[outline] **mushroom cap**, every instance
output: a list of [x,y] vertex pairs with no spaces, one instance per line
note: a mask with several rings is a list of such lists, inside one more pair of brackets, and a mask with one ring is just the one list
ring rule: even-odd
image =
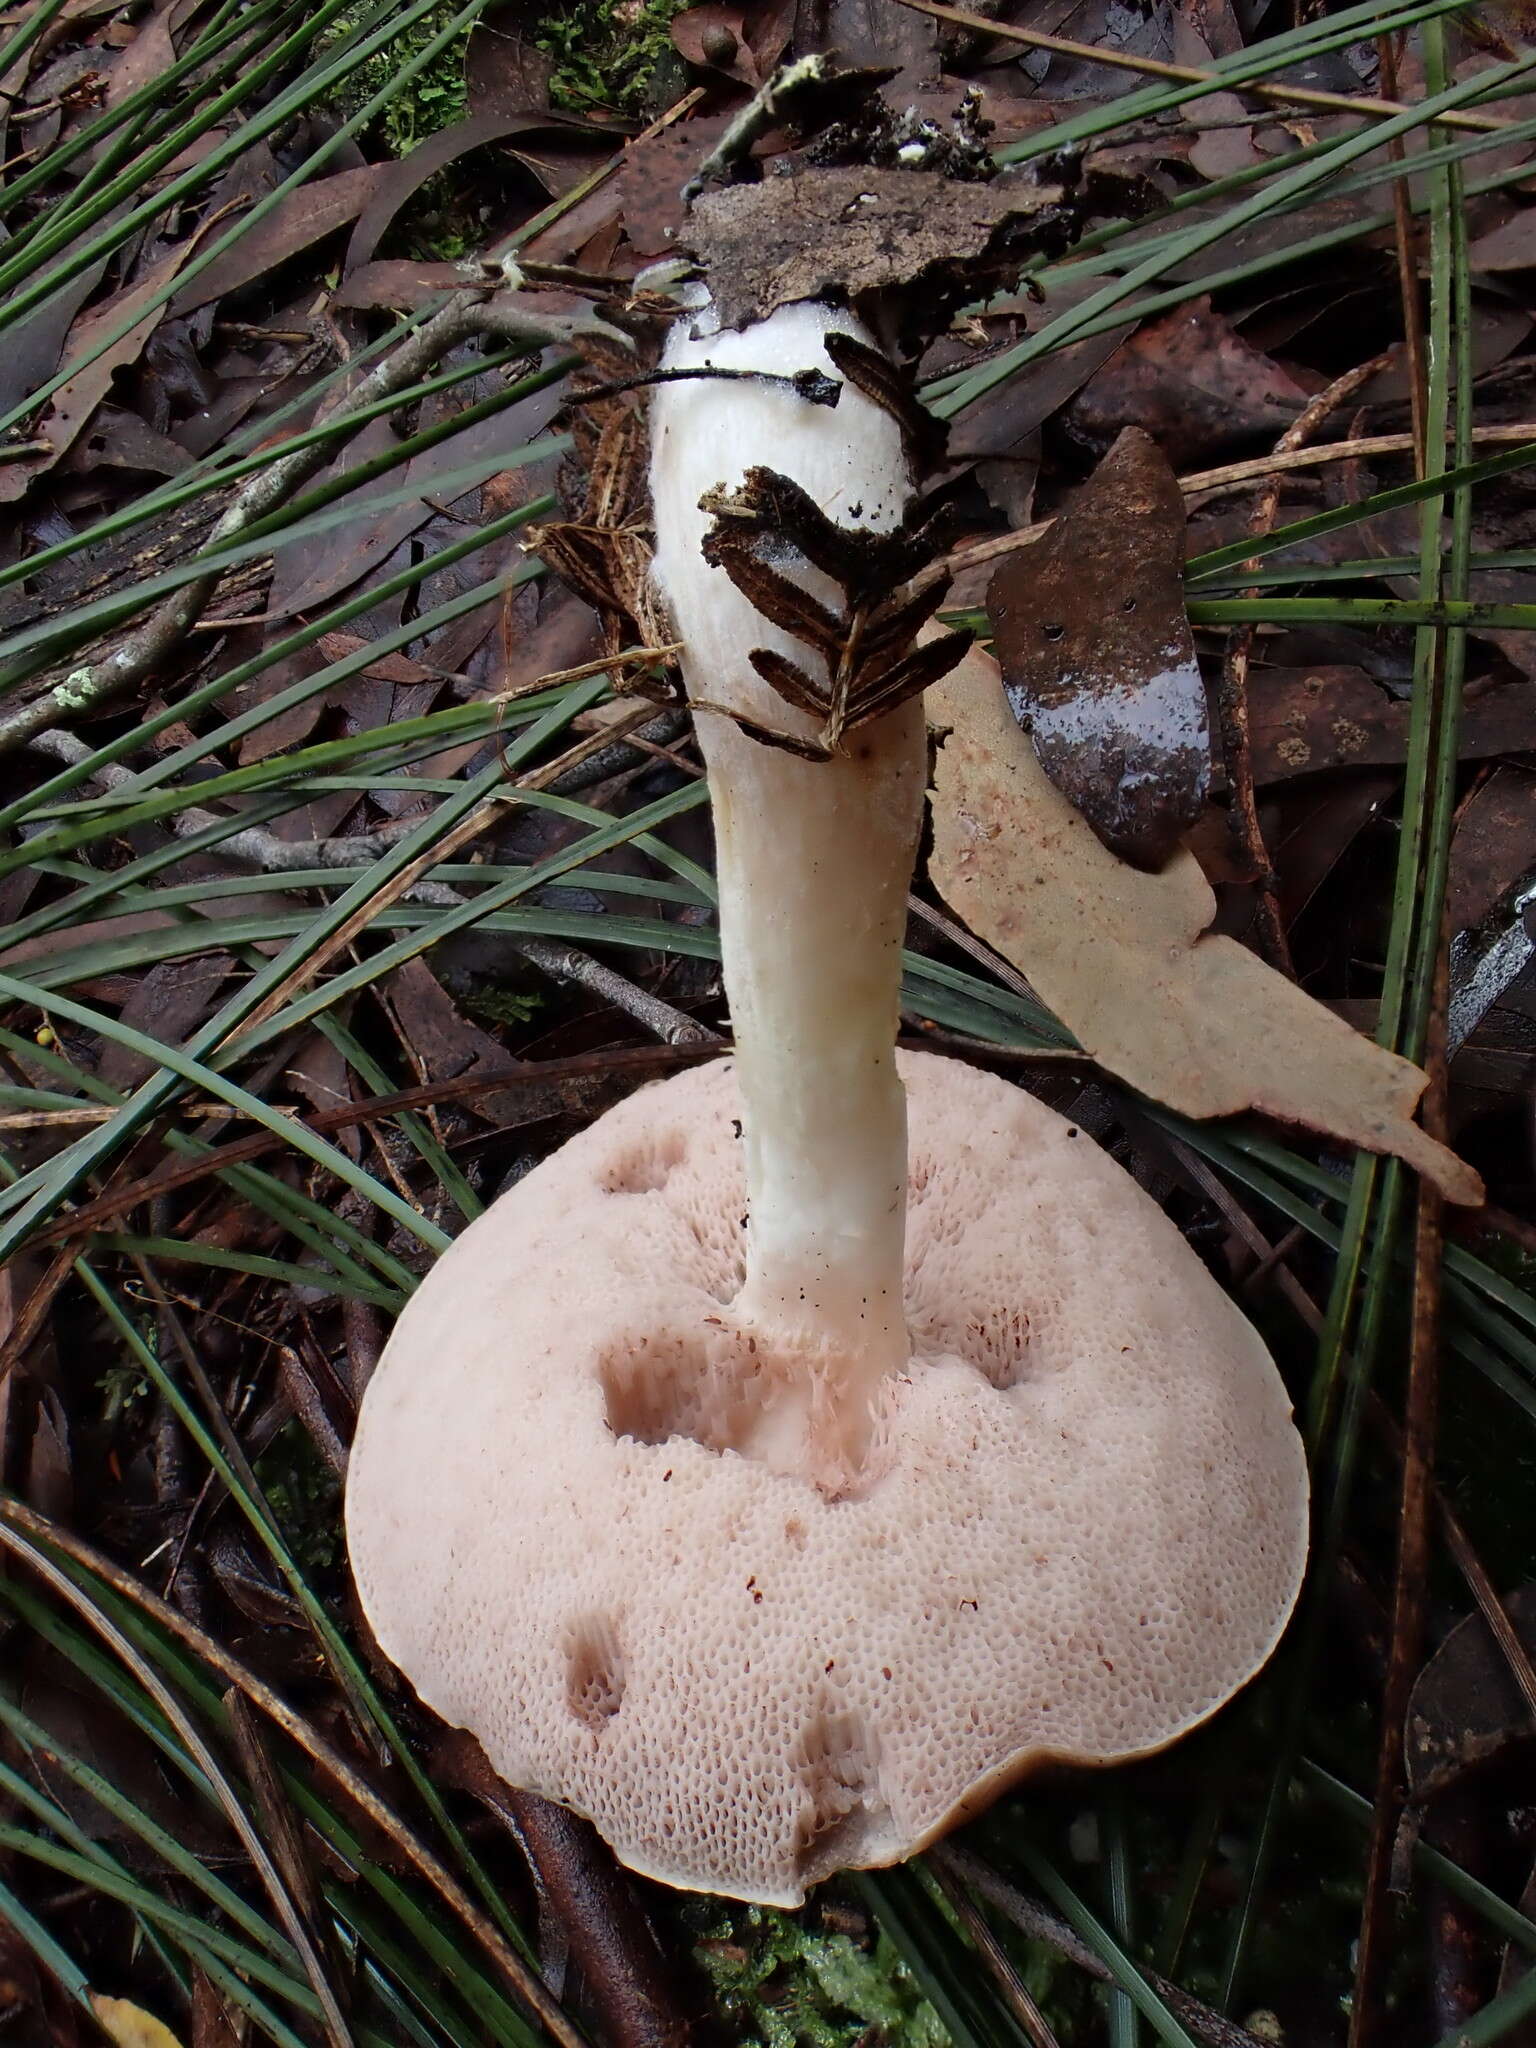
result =
[[1160,1750],[1209,1716],[1267,1659],[1299,1590],[1307,1542],[1307,1477],[1284,1386],[1260,1339],[1151,1199],[1080,1130],[1011,1084],[944,1058],[904,1055],[912,1162],[905,1290],[914,1352],[908,1373],[887,1381],[878,1456],[861,1496],[838,1500],[731,1447],[749,1433],[765,1349],[730,1311],[743,1274],[744,1185],[733,1065],[725,1060],[640,1090],[535,1169],[466,1230],[407,1306],[368,1389],[351,1460],[346,1519],[356,1585],[381,1646],[441,1717],[475,1732],[502,1777],[587,1814],[626,1865],[669,1883],[789,1907],[832,1870],[900,1861],[1043,1763],[1112,1764]]

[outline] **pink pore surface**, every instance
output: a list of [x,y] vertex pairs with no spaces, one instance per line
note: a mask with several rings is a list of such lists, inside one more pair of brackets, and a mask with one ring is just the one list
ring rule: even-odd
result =
[[1086,1135],[1012,1085],[949,1060],[907,1055],[911,1179],[905,1292],[913,1349],[908,1372],[885,1381],[876,1459],[858,1497],[836,1500],[741,1453],[766,1379],[797,1366],[735,1320],[745,1203],[733,1068],[723,1061],[640,1091],[538,1167],[466,1231],[410,1302],[368,1390],[351,1462],[346,1518],[356,1583],[381,1645],[440,1716],[473,1731],[504,1778],[588,1814],[625,1863],[671,1883],[786,1905],[835,1868],[897,1861],[1041,1761],[1115,1762],[1162,1748],[1220,1706],[1269,1655],[1294,1601],[1306,1555],[1306,1473],[1283,1386],[1260,1340],[1156,1206]]

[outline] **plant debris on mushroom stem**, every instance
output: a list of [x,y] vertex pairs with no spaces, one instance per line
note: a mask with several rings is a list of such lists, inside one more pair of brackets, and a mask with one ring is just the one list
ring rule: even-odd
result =
[[[626,1864],[671,1883],[786,1906],[835,1869],[899,1861],[1043,1763],[1111,1764],[1161,1749],[1214,1712],[1269,1656],[1293,1605],[1306,1553],[1307,1478],[1285,1390],[1261,1341],[1155,1204],[1086,1135],[1018,1089],[950,1060],[895,1054],[902,939],[926,776],[921,691],[965,646],[916,638],[939,597],[905,587],[928,554],[900,335],[886,280],[830,303],[821,287],[724,321],[705,285],[673,322],[663,365],[758,374],[662,382],[651,400],[656,583],[670,610],[710,775],[735,1057],[640,1091],[542,1164],[464,1233],[405,1311],[366,1396],[350,1469],[347,1524],[358,1588],[380,1642],[438,1714],[473,1731],[505,1778],[587,1813]],[[835,408],[813,401],[805,373],[842,384]]]

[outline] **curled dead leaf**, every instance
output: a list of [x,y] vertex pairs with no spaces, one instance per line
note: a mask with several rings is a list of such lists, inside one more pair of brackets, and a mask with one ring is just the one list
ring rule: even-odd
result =
[[929,721],[943,736],[934,777],[932,879],[958,917],[1025,974],[1043,1000],[1101,1066],[1135,1089],[1190,1117],[1209,1118],[1253,1110],[1374,1151],[1395,1154],[1428,1178],[1453,1202],[1475,1206],[1484,1198],[1479,1175],[1412,1121],[1426,1076],[1409,1062],[1367,1040],[1234,940],[1208,932],[1216,901],[1193,855],[1180,849],[1157,874],[1118,861],[1050,781],[1009,710],[996,660],[975,647],[928,696]]
[[[1411,1693],[1405,1728],[1405,1770],[1415,1803],[1426,1804],[1472,1771],[1482,1769],[1519,1748],[1528,1752],[1536,1734],[1536,1726],[1506,1657],[1481,1614],[1474,1612],[1456,1625],[1421,1670]],[[1501,1599],[1511,1627],[1528,1653],[1536,1649],[1536,1587],[1528,1583]]]
[[1206,696],[1183,603],[1185,513],[1178,480],[1155,442],[1138,428],[1123,431],[1075,502],[1041,541],[1001,559],[986,598],[1007,698],[1047,774],[1113,852],[1141,866],[1160,867],[1201,812],[1209,784],[1210,744]]

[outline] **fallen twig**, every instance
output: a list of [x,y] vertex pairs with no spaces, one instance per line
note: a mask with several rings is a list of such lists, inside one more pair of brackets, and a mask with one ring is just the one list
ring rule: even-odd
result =
[[[1391,1894],[1408,1884],[1398,1865],[1399,1833],[1407,1801],[1404,1762],[1410,1699],[1423,1662],[1435,1486],[1444,1243],[1443,1198],[1430,1180],[1419,1180],[1414,1241],[1408,1384],[1405,1396],[1398,1543],[1388,1667],[1382,1693],[1374,1808],[1351,2005],[1350,2048],[1363,2048],[1379,2036],[1395,1925]],[[1447,1132],[1446,1085],[1447,936],[1442,915],[1426,1050],[1429,1085],[1420,1111],[1427,1129],[1443,1138]]]
[[589,1822],[560,1805],[511,1786],[497,1776],[476,1739],[466,1731],[453,1730],[438,1745],[436,1764],[495,1815],[518,1842],[536,1881],[542,1909],[552,1914],[569,1945],[611,2048],[682,2048],[690,2028],[669,1979],[665,1957],[643,1910],[631,1874],[621,1868]]
[[[1222,732],[1223,759],[1230,791],[1229,825],[1246,857],[1258,887],[1256,922],[1263,951],[1272,966],[1294,978],[1290,948],[1279,910],[1276,878],[1259,819],[1253,767],[1248,704],[1248,674],[1256,627],[1245,623],[1229,632],[1216,697]],[[1276,443],[1276,457],[1298,451],[1330,413],[1386,366],[1391,358],[1383,354],[1344,373],[1314,397]],[[1280,481],[1271,477],[1261,491],[1248,527],[1255,539],[1269,534],[1278,512]]]
[[1033,2048],[1060,2048],[1057,2036],[972,1897],[945,1860],[937,1857],[929,1858],[936,1883],[985,1964],[1002,1997],[1014,2013]]

